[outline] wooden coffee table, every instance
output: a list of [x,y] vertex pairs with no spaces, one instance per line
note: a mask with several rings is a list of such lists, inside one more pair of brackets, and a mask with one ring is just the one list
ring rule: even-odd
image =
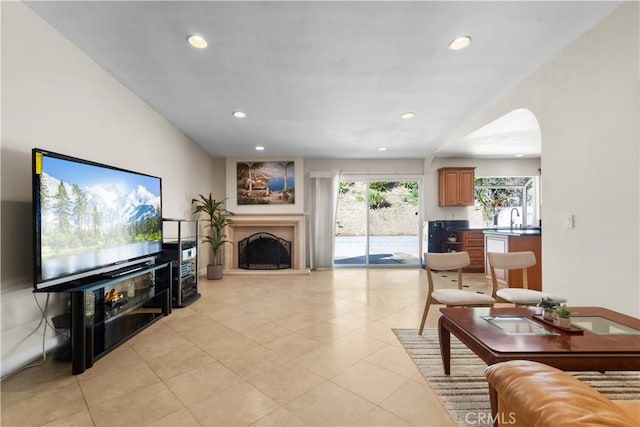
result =
[[440,309],[439,336],[442,359],[445,374],[450,375],[450,334],[454,335],[488,365],[504,361],[520,359],[532,360],[547,364],[566,371],[609,371],[640,370],[640,319],[635,318],[603,308],[593,307],[572,307],[572,322],[582,330],[569,333],[546,324],[532,317],[540,310],[535,307],[500,307],[488,308],[480,307],[472,308],[448,307]]

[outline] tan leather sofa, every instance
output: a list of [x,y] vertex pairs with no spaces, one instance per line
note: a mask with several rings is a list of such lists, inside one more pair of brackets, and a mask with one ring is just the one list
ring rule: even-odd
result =
[[585,426],[630,427],[640,427],[640,401],[612,401],[594,389],[567,373],[544,364],[523,360],[515,360],[487,366],[485,373],[488,381],[492,408],[492,418],[495,426],[521,427],[525,426],[538,427],[553,427],[564,426],[581,427]]

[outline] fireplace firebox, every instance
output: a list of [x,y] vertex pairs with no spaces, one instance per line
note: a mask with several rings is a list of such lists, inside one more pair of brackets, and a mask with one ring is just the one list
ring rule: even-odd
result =
[[288,269],[292,267],[291,246],[291,242],[266,232],[255,233],[238,242],[238,266],[241,269],[258,270],[269,270]]

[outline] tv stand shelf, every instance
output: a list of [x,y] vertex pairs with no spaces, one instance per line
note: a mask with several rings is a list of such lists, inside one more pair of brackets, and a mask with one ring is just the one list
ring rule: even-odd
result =
[[[91,367],[95,361],[161,318],[171,313],[171,288],[172,284],[171,263],[165,262],[141,268],[135,268],[131,272],[112,278],[104,279],[66,290],[71,295],[71,314],[70,318],[72,363],[72,374],[79,374]],[[113,305],[105,301],[105,297],[112,289],[123,296],[121,303]]]
[[199,238],[198,221],[183,219],[163,218],[163,260],[173,262],[173,277],[172,304],[174,308],[182,308],[191,304],[200,298],[198,279],[199,264],[198,259],[198,246]]

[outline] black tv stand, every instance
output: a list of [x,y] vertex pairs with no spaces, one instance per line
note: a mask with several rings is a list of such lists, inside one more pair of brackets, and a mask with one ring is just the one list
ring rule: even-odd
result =
[[114,278],[118,277],[144,269],[147,265],[139,265],[135,266],[136,265],[104,273],[100,275],[100,277],[109,279],[110,278]]
[[[148,266],[139,266],[114,277],[103,278],[63,291],[70,293],[71,299],[70,321],[72,374],[79,374],[92,367],[94,362],[164,316],[171,314],[171,289],[172,285],[171,262],[166,262]],[[123,303],[112,304],[105,300],[105,295],[112,290],[123,295]]]

